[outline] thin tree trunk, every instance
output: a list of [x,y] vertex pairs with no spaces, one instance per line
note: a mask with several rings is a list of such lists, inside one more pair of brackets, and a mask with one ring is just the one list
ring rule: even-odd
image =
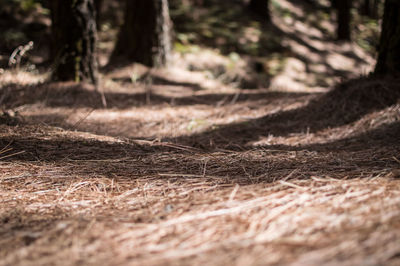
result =
[[249,7],[252,11],[260,16],[266,21],[270,21],[269,1],[270,0],[251,0],[249,3]]
[[337,39],[339,40],[350,41],[351,39],[351,27],[350,29],[351,21],[351,13],[352,1],[350,0],[338,0],[336,1],[337,9]]
[[137,62],[152,67],[161,67],[167,65],[170,59],[171,47],[171,28],[172,24],[169,15],[168,0],[126,0],[125,22],[121,28],[116,45],[111,58],[112,63],[122,58],[133,62]]
[[96,22],[97,30],[100,30],[101,23],[100,22],[101,15],[102,11],[103,3],[105,1],[101,0],[94,0],[95,7],[96,13]]
[[397,0],[386,0],[385,4],[383,21],[380,42],[378,59],[375,71],[376,74],[381,74],[400,75],[400,2]]
[[56,0],[51,2],[52,34],[52,57],[54,61],[54,67],[52,75],[53,80],[63,81],[72,80],[77,82],[84,81],[88,81],[94,84],[97,84],[97,62],[95,57],[96,53],[95,44],[96,46],[96,33],[95,10],[93,0]]
[[372,5],[371,12],[371,17],[375,19],[378,19],[379,17],[379,4],[381,0],[374,0]]
[[362,15],[369,16],[370,18],[371,14],[371,1],[369,0],[364,0],[362,3],[361,7],[361,11]]

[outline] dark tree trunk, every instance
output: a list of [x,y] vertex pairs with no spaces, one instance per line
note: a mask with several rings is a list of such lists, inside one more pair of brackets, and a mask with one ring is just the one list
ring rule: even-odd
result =
[[263,18],[263,20],[268,21],[270,21],[269,1],[270,0],[250,0],[249,5],[249,9],[253,11],[256,14]]
[[351,39],[351,27],[350,29],[351,21],[351,13],[352,1],[350,0],[336,0],[337,12],[337,39],[339,40],[350,41]]
[[381,0],[374,0],[371,8],[371,18],[378,19],[379,17],[379,5]]
[[102,11],[103,3],[105,1],[101,0],[94,0],[95,7],[96,13],[96,20],[97,30],[100,30],[101,23],[100,22],[101,15]]
[[110,62],[114,62],[123,58],[133,62],[141,63],[150,67],[161,67],[167,65],[170,58],[171,48],[171,29],[172,25],[169,14],[168,0],[126,0],[126,5],[125,20],[119,34],[117,42]]
[[362,2],[361,9],[361,14],[367,16],[371,16],[371,1],[369,0],[365,0]]
[[96,84],[97,80],[97,62],[95,57],[96,33],[95,10],[93,0],[55,0],[51,1],[52,35],[52,58],[55,60],[52,78],[54,80],[62,81],[73,80],[77,82],[86,81]]
[[384,14],[381,34],[378,59],[375,71],[376,74],[381,74],[400,75],[400,1],[396,0],[386,0],[384,10]]

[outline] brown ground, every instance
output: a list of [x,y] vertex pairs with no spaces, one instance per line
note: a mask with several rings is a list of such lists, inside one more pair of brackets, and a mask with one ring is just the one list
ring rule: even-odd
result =
[[[400,81],[363,78],[344,83],[329,91],[318,84],[308,85],[303,80],[311,80],[316,73],[304,71],[301,60],[289,57],[283,71],[271,81],[270,88],[243,90],[201,71],[188,71],[184,63],[199,64],[196,69],[213,68],[208,63],[221,63],[226,57],[217,57],[213,51],[206,50],[175,58],[177,63],[168,70],[155,70],[150,73],[142,66],[132,65],[104,74],[101,84],[101,94],[85,84],[43,82],[44,77],[23,72],[16,73],[7,70],[0,75],[0,104],[6,112],[0,118],[0,265],[308,265],[400,265]],[[332,43],[326,46],[328,57],[336,59],[322,63],[331,68],[322,73],[333,83],[344,73],[334,65],[362,73],[365,68],[353,69],[355,64],[362,64],[342,46]],[[311,67],[318,67],[318,52],[309,54]]]
[[[275,92],[258,90],[211,94],[205,90],[197,91],[185,86],[162,86],[162,93],[141,93],[141,85],[122,91],[104,93],[109,108],[101,108],[101,97],[88,86],[70,84],[10,85],[6,103],[20,113],[2,115],[3,123],[0,127],[1,166],[0,265],[105,265],[214,264],[261,265],[270,264],[319,265],[323,264],[366,265],[398,265],[400,250],[400,111],[398,81],[364,79],[350,82],[327,94]],[[167,96],[176,93],[182,97]]]

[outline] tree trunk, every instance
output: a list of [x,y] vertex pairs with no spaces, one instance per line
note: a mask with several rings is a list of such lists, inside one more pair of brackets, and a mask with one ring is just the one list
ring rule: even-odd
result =
[[73,80],[77,82],[84,81],[88,81],[94,84],[97,84],[97,62],[95,57],[96,33],[95,10],[93,0],[55,0],[51,2],[52,34],[52,57],[55,61],[51,79],[61,81]]
[[269,1],[270,0],[251,0],[249,3],[249,8],[255,13],[263,18],[263,20],[268,21],[270,21]]
[[384,14],[381,35],[379,48],[379,52],[377,64],[375,69],[375,73],[379,74],[400,75],[400,2],[397,0],[385,0]]
[[103,3],[105,1],[101,0],[94,0],[95,7],[96,13],[96,20],[97,30],[100,30],[101,23],[100,22],[101,15],[102,11]]
[[371,18],[378,19],[379,17],[379,5],[381,0],[374,0],[372,5],[371,12]]
[[141,63],[150,67],[161,67],[167,65],[170,58],[171,48],[171,29],[172,25],[169,14],[168,0],[126,0],[126,5],[125,20],[123,26],[121,27],[117,42],[112,55],[111,62],[124,58],[134,62]]
[[371,1],[369,0],[365,0],[362,2],[361,9],[361,14],[366,16],[371,17]]
[[351,19],[351,13],[352,1],[350,0],[338,0],[336,1],[337,11],[337,39],[339,40],[350,41],[351,39],[351,31],[350,27]]

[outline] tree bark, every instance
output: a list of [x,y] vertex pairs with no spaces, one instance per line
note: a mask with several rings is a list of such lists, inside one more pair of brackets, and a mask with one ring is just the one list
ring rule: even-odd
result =
[[169,15],[168,0],[126,0],[126,5],[125,20],[123,26],[121,27],[117,42],[112,55],[111,62],[114,62],[123,58],[133,62],[141,63],[150,67],[161,67],[167,65],[170,59],[171,47],[171,33],[172,23]]
[[249,3],[249,9],[251,10],[258,15],[264,19],[262,20],[269,21],[270,21],[269,1],[270,0],[251,0]]
[[351,21],[351,13],[352,1],[350,0],[336,0],[337,14],[337,38],[338,40],[349,41],[351,40],[351,27],[350,29]]
[[104,1],[102,0],[94,0],[94,2],[96,13],[96,22],[97,30],[100,30],[101,23],[100,22],[102,10],[103,4]]
[[400,76],[400,2],[397,0],[386,0],[385,2],[384,13],[379,49],[378,59],[375,71],[376,74],[386,74]]
[[365,16],[371,17],[371,1],[369,0],[363,0],[362,4],[361,5],[361,14]]
[[371,18],[377,19],[379,18],[379,14],[378,9],[379,11],[379,5],[381,0],[374,0],[372,5],[371,12]]
[[95,47],[96,43],[96,33],[95,10],[93,0],[53,0],[51,4],[52,32],[52,57],[54,60],[54,67],[52,75],[52,80],[62,81],[73,80],[77,82],[84,81],[88,81],[96,85],[97,82],[97,70],[96,51]]

